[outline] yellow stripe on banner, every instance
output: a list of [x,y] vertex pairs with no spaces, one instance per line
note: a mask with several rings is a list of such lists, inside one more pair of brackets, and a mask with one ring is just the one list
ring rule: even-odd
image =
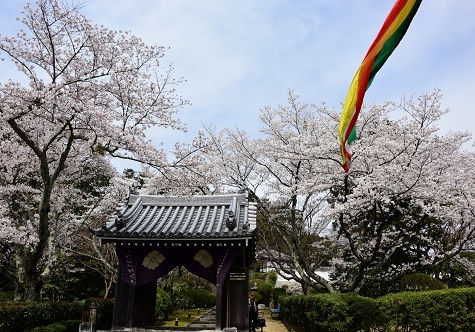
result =
[[341,115],[339,130],[340,134],[340,140],[342,144],[346,139],[347,135],[348,127],[352,119],[355,114],[356,110],[355,108],[357,99],[357,92],[359,88],[359,76],[361,65],[354,76],[347,95],[344,106],[343,111]]
[[356,108],[358,93],[361,88],[366,89],[366,87],[361,87],[359,79],[361,74],[364,74],[371,70],[375,58],[381,50],[384,45],[387,41],[397,30],[409,15],[417,0],[408,0],[393,20],[382,36],[377,39],[363,60],[354,76],[347,95],[340,119],[339,129],[340,143],[342,151],[343,164],[346,165],[349,160],[345,154],[350,154],[347,141],[347,137],[353,128],[349,128],[351,122],[357,111]]

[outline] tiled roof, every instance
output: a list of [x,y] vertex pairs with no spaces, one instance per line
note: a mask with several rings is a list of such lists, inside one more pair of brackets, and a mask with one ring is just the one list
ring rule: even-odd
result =
[[102,228],[93,231],[99,238],[111,241],[118,241],[128,239],[214,239],[232,239],[252,237],[256,228],[256,213],[257,209],[255,203],[248,202],[246,194],[215,195],[184,197],[178,197],[147,195],[135,195],[131,194],[126,202],[121,204],[117,207],[116,212]]

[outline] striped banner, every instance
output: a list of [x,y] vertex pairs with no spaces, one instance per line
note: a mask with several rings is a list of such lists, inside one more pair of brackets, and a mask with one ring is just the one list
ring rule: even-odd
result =
[[374,77],[395,49],[405,34],[422,1],[423,0],[397,0],[384,23],[376,38],[369,49],[362,63],[358,69],[351,83],[345,102],[340,119],[339,130],[339,135],[343,164],[345,172],[349,171],[352,155],[349,148],[349,144],[356,138],[355,125],[362,106],[365,93],[370,86]]

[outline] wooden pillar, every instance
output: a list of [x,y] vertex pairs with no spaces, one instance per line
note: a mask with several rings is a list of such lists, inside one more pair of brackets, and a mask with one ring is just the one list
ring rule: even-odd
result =
[[216,286],[216,320],[215,327],[217,331],[220,331],[226,327],[226,302],[227,304],[226,297],[226,281],[225,284],[220,286]]
[[249,307],[248,292],[249,278],[248,269],[235,267],[230,270],[227,280],[227,315],[228,319],[227,323],[227,327],[236,327],[241,332],[245,332],[249,331]]
[[133,296],[134,287],[122,281],[122,274],[119,268],[117,274],[114,307],[113,311],[112,328],[113,330],[123,328],[132,328],[132,312],[133,308],[129,300],[131,292]]
[[124,282],[123,283],[121,271],[118,271],[113,314],[112,326],[113,330],[118,329],[151,326],[155,324],[156,285],[156,281],[145,285],[137,286],[131,285]]
[[135,286],[135,289],[133,301],[133,327],[140,327],[153,326],[155,322],[155,315],[156,295],[157,283],[158,282],[154,281],[150,283],[145,285]]

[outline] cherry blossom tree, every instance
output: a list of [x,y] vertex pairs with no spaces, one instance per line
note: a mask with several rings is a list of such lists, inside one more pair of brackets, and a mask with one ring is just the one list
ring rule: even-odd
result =
[[[342,169],[337,134],[339,111],[331,111],[324,105],[319,106],[300,103],[294,92],[289,92],[288,105],[263,108],[261,115],[263,125],[261,138],[252,139],[244,132],[237,130],[225,130],[218,134],[209,133],[216,147],[215,162],[223,172],[222,180],[228,187],[248,190],[260,204],[260,238],[264,255],[284,277],[298,281],[304,287],[325,288],[329,291],[359,292],[366,282],[394,280],[408,273],[433,271],[439,265],[452,261],[472,271],[473,265],[459,255],[464,251],[473,249],[473,234],[475,230],[473,169],[474,153],[463,149],[470,138],[468,133],[440,133],[436,124],[447,111],[441,108],[441,93],[436,90],[417,98],[407,98],[398,104],[390,102],[366,108],[358,122],[359,139],[353,145],[354,156],[351,171],[346,175]],[[315,270],[330,264],[334,270],[331,282],[320,277]]]
[[80,225],[75,232],[70,235],[72,240],[65,248],[64,252],[70,257],[74,257],[78,268],[82,268],[89,271],[95,271],[98,275],[102,276],[104,287],[103,297],[107,298],[113,285],[115,284],[117,273],[117,258],[114,244],[101,245],[95,236],[94,237],[89,229],[97,229],[101,227],[116,210],[118,202],[125,202],[130,194],[131,190],[135,190],[137,186],[137,178],[114,174],[108,181],[106,186],[99,185],[89,189],[101,192],[96,195],[97,199],[91,200],[85,213],[81,214]]
[[[289,90],[288,105],[280,105],[275,109],[266,106],[261,112],[262,138],[252,139],[244,132],[237,130],[225,130],[217,135],[208,130],[216,147],[215,162],[223,172],[222,181],[229,188],[248,191],[253,199],[259,202],[260,221],[259,248],[262,253],[283,277],[299,282],[305,290],[323,287],[329,291],[334,291],[333,286],[315,271],[329,261],[329,254],[333,250],[326,238],[326,233],[331,220],[319,216],[326,201],[326,191],[332,183],[332,178],[324,176],[328,171],[329,164],[336,164],[336,145],[329,142],[335,136],[330,133],[334,126],[333,115],[324,107],[299,103],[297,94]],[[314,176],[320,173],[322,179],[317,181]],[[318,158],[313,154],[309,157],[316,150],[319,154]],[[308,184],[315,180],[313,187]]]
[[[436,89],[433,93],[405,99],[398,105],[392,103],[382,107],[374,106],[364,114],[358,125],[359,138],[354,145],[355,156],[350,173],[332,188],[333,204],[327,215],[335,221],[334,227],[346,249],[340,259],[336,260],[336,282],[342,291],[358,291],[368,281],[392,280],[404,274],[420,271],[429,272],[439,265],[451,260],[461,260],[460,252],[473,249],[475,226],[475,200],[473,163],[475,155],[463,148],[471,136],[463,132],[452,132],[442,135],[436,124],[447,111],[441,108],[441,93]],[[389,115],[393,108],[403,112],[403,116],[397,119]]]
[[212,147],[208,137],[202,132],[198,132],[198,134],[191,143],[175,143],[175,150],[169,155],[169,166],[160,168],[152,167],[143,167],[141,174],[144,180],[144,184],[140,192],[145,194],[158,195],[190,195],[194,194],[203,195],[214,194],[222,185],[220,180],[222,173],[217,165],[215,165],[210,155]]
[[146,135],[149,129],[156,127],[185,130],[184,126],[175,116],[177,111],[188,102],[177,95],[174,87],[183,80],[173,78],[171,65],[162,72],[160,65],[165,52],[163,47],[145,45],[141,39],[128,32],[115,31],[93,24],[81,14],[78,7],[54,0],[40,0],[34,5],[26,4],[21,21],[26,28],[13,37],[0,35],[0,53],[4,60],[11,60],[18,70],[18,80],[11,79],[0,84],[0,163],[2,170],[0,177],[1,195],[0,206],[1,214],[0,241],[10,247],[10,258],[0,269],[15,285],[17,299],[35,299],[54,256],[52,248],[80,223],[80,209],[72,208],[90,204],[88,195],[82,203],[78,183],[82,167],[92,160],[104,159],[97,170],[109,174],[112,169],[105,158],[110,156],[143,162],[158,169],[168,166],[166,153],[152,144]]

